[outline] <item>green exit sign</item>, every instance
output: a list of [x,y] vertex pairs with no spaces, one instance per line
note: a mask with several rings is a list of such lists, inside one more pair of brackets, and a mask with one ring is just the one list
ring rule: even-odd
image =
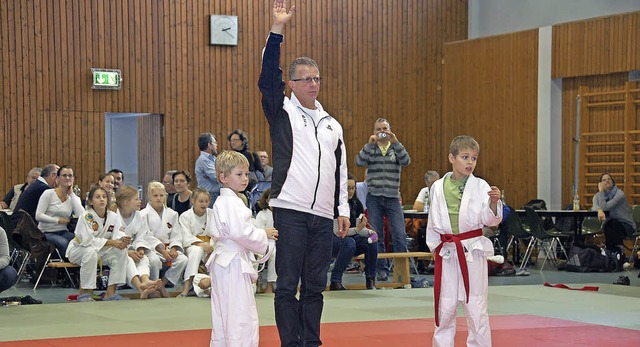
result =
[[111,69],[102,69],[92,68],[92,89],[120,89],[122,80],[121,74],[121,70]]

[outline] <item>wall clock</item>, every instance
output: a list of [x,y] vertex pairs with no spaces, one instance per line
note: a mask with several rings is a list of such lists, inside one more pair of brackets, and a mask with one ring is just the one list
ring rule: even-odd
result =
[[238,20],[237,16],[215,15],[210,15],[210,45],[222,45],[237,46],[238,34]]

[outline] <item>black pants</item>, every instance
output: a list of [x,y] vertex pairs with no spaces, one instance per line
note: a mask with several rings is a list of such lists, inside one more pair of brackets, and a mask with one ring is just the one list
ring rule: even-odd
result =
[[605,244],[606,248],[613,252],[617,252],[621,251],[619,246],[623,245],[623,242],[626,237],[633,234],[636,231],[628,225],[616,219],[611,218],[606,220],[603,226],[603,230],[605,235]]

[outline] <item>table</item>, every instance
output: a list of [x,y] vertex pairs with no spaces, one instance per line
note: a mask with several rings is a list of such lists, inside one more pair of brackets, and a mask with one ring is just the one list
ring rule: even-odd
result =
[[[535,210],[536,214],[541,217],[546,217],[563,218],[568,217],[574,219],[574,225],[576,225],[576,229],[574,234],[576,238],[581,236],[582,232],[581,228],[583,220],[587,217],[597,217],[597,211],[587,210]],[[525,209],[515,210],[518,215],[523,216],[525,215]]]

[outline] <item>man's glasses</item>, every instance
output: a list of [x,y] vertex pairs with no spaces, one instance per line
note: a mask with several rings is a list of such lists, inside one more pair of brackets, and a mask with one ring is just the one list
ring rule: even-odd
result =
[[356,187],[347,186],[349,187],[346,189],[351,190],[356,190]]
[[322,77],[307,77],[306,78],[292,79],[292,81],[297,82],[302,82],[306,84],[310,84],[312,81],[316,83],[317,84],[321,84]]
[[75,176],[72,174],[60,174],[62,175],[58,175],[58,177],[68,178],[72,178]]

